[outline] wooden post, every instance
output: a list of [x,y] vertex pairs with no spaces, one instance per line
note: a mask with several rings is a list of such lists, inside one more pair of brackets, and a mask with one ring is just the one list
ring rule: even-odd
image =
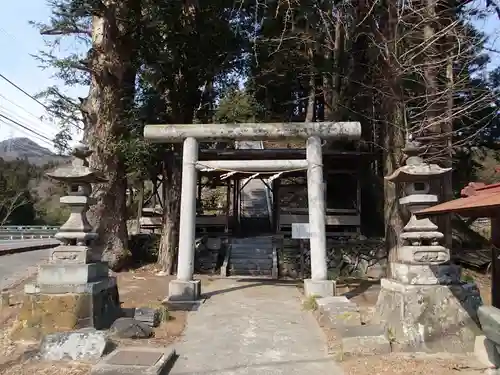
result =
[[158,178],[156,175],[154,179],[152,179],[153,188],[152,203],[153,212],[156,207],[158,202],[157,197],[157,191],[158,187],[157,182]]
[[158,193],[159,203],[162,210],[162,214],[166,207],[167,197],[167,193],[166,184],[164,183],[167,176],[166,165],[165,165],[163,170],[162,177],[158,179]]
[[202,182],[202,173],[200,173],[198,174],[197,191],[197,198],[201,203],[202,201],[202,191],[203,187]]
[[231,194],[231,181],[228,179],[226,182],[226,211],[225,209],[226,217],[226,224],[225,233],[227,233],[229,232],[230,222],[230,216],[231,210],[230,206]]
[[500,244],[500,212],[496,217],[491,217],[491,233],[492,249],[491,256],[492,254],[491,273],[491,295],[492,307],[500,308]]
[[138,196],[137,218],[136,227],[136,234],[140,234],[141,224],[140,226],[140,221],[142,217],[143,212],[144,196],[144,180],[141,180],[139,187]]
[[234,180],[233,205],[234,203],[233,212],[233,222],[237,232],[238,234],[240,230],[240,180],[237,176]]
[[280,182],[280,178],[279,177],[273,181],[272,194],[273,192],[273,221],[272,226],[273,224],[273,230],[276,234],[278,231],[278,217],[280,213],[279,211],[280,209],[279,202],[280,198],[279,191]]
[[237,206],[237,192],[238,190],[237,181],[236,177],[232,179],[233,192],[232,190],[232,224],[233,232],[236,232],[237,230],[236,228],[238,211]]
[[300,278],[303,279],[305,278],[305,263],[304,259],[305,249],[305,244],[303,239],[299,239],[300,260]]
[[[361,182],[359,177],[362,172],[361,168],[358,168],[358,174],[356,175],[357,191],[357,200],[356,204],[357,216],[358,214],[361,221],[361,203],[362,199],[361,192],[362,194],[361,187]],[[361,230],[361,223],[359,224],[357,228],[358,236],[362,235]]]

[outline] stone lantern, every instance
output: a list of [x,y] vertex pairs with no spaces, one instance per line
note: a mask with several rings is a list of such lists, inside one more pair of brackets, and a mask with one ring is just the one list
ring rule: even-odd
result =
[[390,264],[390,278],[408,284],[439,284],[456,282],[460,278],[459,267],[448,264],[450,259],[450,250],[438,244],[444,237],[443,233],[438,231],[438,227],[429,218],[417,219],[415,212],[436,204],[439,199],[437,195],[431,193],[431,182],[442,180],[444,175],[451,172],[451,168],[442,168],[438,165],[425,163],[418,154],[420,148],[418,143],[408,141],[403,151],[408,157],[405,165],[399,168],[392,174],[385,179],[391,182],[403,185],[405,196],[399,199],[399,204],[407,208],[411,216],[399,237],[405,245],[392,250],[396,252],[395,261]]
[[421,351],[452,351],[465,352],[473,350],[475,337],[478,333],[477,320],[477,309],[482,302],[476,285],[460,282],[460,266],[449,264],[451,251],[438,243],[444,236],[429,218],[418,219],[414,213],[438,203],[438,196],[431,193],[431,182],[439,182],[444,175],[451,172],[451,168],[442,168],[438,165],[425,163],[418,155],[420,148],[418,143],[408,141],[404,150],[408,157],[405,165],[386,178],[390,182],[403,185],[405,196],[399,200],[399,204],[407,208],[411,216],[401,233],[397,234],[403,245],[391,250],[395,253],[389,264],[390,269],[386,278],[381,280],[381,288],[375,310],[374,321],[383,324],[395,347],[400,350]]
[[26,293],[20,317],[21,329],[15,333],[18,337],[30,337],[34,338],[46,333],[92,327],[98,329],[104,328],[113,322],[120,310],[117,285],[115,277],[110,277],[107,263],[101,262],[101,256],[92,251],[92,244],[98,236],[87,219],[87,212],[90,205],[94,204],[94,199],[90,197],[92,190],[91,184],[106,182],[106,177],[100,172],[90,168],[87,159],[92,153],[86,145],[77,144],[72,151],[73,160],[71,165],[62,166],[47,174],[52,179],[69,185],[68,195],[61,197],[60,202],[69,206],[71,211],[69,218],[61,227],[55,237],[62,243],[53,250],[49,262],[39,267],[36,285],[28,285],[24,288]]

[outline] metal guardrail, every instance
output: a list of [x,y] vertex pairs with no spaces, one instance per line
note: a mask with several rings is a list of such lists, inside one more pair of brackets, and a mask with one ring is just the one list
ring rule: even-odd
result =
[[53,238],[59,229],[59,227],[53,226],[0,226],[0,240],[35,239]]

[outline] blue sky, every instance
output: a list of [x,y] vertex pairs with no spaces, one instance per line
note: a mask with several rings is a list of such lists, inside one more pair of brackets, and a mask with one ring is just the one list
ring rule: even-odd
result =
[[[29,93],[33,95],[52,85],[57,84],[62,87],[61,83],[52,78],[53,71],[39,69],[39,63],[31,55],[44,48],[44,41],[35,28],[29,25],[29,21],[46,22],[50,17],[50,10],[45,0],[34,0],[26,1],[19,0],[15,1],[6,1],[0,14],[0,48],[4,52],[0,58],[0,73],[15,83]],[[51,122],[44,108],[0,78],[0,113],[13,119],[35,130],[52,140],[58,129],[58,125]],[[47,141],[27,131],[22,131],[16,126],[8,126],[9,121],[0,118],[0,140],[15,137],[29,137],[41,145],[52,149],[52,145]],[[72,88],[65,91],[74,96],[86,96],[86,88]]]
[[[3,52],[0,62],[0,73],[7,77],[30,94],[35,94],[49,86],[56,84],[62,87],[61,83],[52,78],[53,71],[39,69],[39,64],[31,55],[44,48],[44,41],[36,29],[29,25],[29,21],[46,22],[50,17],[50,10],[45,0],[10,0],[4,2],[0,16],[0,47]],[[58,125],[53,123],[49,119],[39,120],[47,115],[43,107],[0,78],[0,113],[13,119],[35,130],[51,140],[58,131]],[[476,26],[490,37],[489,47],[500,50],[500,40],[496,41],[500,35],[500,22],[495,15],[491,14],[487,19],[477,22]],[[9,126],[0,117],[0,141],[13,137],[29,137],[42,146],[52,148],[51,143],[27,131],[21,131],[15,125]],[[73,96],[86,96],[87,88],[81,87],[79,88],[69,88],[64,91]],[[491,52],[492,66],[500,65],[500,54]],[[74,50],[77,45],[71,44],[66,46],[66,50]],[[80,134],[74,134],[76,141]],[[476,0],[476,2],[483,2],[486,0]]]

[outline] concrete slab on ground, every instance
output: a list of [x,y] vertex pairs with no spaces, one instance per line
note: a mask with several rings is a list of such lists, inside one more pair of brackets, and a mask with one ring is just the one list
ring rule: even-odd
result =
[[125,347],[116,350],[105,357],[98,363],[92,367],[91,375],[134,375],[138,374],[145,375],[157,375],[161,374],[172,359],[175,354],[175,350],[166,348],[130,347]]
[[209,284],[208,288],[202,287],[202,291],[209,297],[198,310],[189,313],[185,333],[180,342],[176,343],[177,359],[170,373],[174,375],[203,375],[207,374],[228,375],[304,375],[339,375],[343,374],[342,369],[327,355],[324,335],[311,313],[303,310],[301,303],[302,296],[295,285],[277,282],[255,281],[241,281],[233,279],[219,279]]

